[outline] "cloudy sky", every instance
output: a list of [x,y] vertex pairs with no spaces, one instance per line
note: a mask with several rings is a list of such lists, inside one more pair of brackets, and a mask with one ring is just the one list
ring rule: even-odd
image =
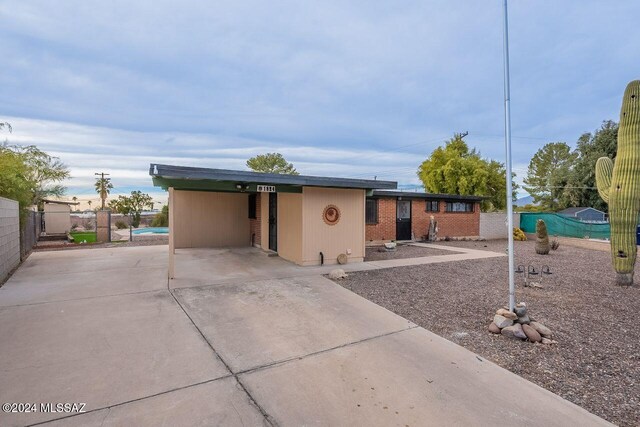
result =
[[[416,168],[430,152],[455,132],[469,131],[467,141],[487,157],[504,160],[501,1],[328,1],[315,2],[211,1],[0,1],[0,45],[2,49],[0,121],[9,121],[15,131],[4,135],[11,143],[36,144],[69,164],[73,177],[68,183],[70,196],[97,198],[92,189],[94,171],[110,172],[117,192],[154,191],[147,173],[149,162],[243,169],[248,156],[278,150],[304,174],[392,179],[409,188],[417,184]],[[640,1],[594,1],[511,1],[510,22],[514,167],[521,179],[531,156],[546,142],[565,141],[573,144],[581,133],[597,128],[603,119],[617,119],[625,83],[640,77]]]

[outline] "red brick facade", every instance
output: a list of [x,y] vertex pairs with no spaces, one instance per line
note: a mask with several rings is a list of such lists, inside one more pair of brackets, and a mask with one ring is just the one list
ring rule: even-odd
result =
[[256,199],[256,219],[249,218],[250,230],[250,234],[252,238],[252,244],[255,246],[260,245],[261,239],[261,199],[260,194],[257,194]]
[[[438,202],[439,212],[426,212],[426,199],[411,199],[411,211],[412,230],[415,240],[422,240],[428,233],[430,216],[433,215],[438,224],[438,237],[441,239],[445,237],[474,237],[479,236],[480,210],[480,204],[475,202],[473,212],[446,212],[446,203],[443,199]],[[366,241],[396,240],[396,197],[384,197],[378,199],[378,224],[366,224]]]

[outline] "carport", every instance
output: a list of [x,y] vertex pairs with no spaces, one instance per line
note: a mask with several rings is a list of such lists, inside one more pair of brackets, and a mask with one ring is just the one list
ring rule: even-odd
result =
[[365,254],[365,198],[375,189],[397,189],[397,182],[387,181],[260,173],[244,171],[151,164],[149,171],[155,185],[169,191],[169,252],[169,277],[174,278],[176,250],[195,248],[217,248],[254,247],[275,253],[282,258],[302,266],[326,264],[337,264],[339,256],[347,262],[362,262]]

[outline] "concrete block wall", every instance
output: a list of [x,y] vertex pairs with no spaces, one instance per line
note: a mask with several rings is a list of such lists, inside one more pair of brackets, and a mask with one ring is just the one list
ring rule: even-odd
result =
[[[488,240],[495,239],[508,239],[507,215],[506,212],[493,212],[489,213],[480,213],[480,236]],[[514,228],[520,228],[520,213],[514,213],[513,216]]]
[[96,241],[102,243],[111,241],[111,211],[107,209],[103,210],[96,211]]
[[17,201],[12,200],[0,197],[0,283],[2,283],[8,275],[20,262],[20,236],[19,213],[19,206]]

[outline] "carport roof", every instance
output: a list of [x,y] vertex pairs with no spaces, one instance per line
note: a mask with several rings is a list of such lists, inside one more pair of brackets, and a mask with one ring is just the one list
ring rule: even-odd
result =
[[296,192],[304,186],[339,188],[371,189],[397,189],[397,182],[373,180],[327,177],[263,173],[244,171],[220,169],[203,168],[169,165],[150,163],[149,173],[152,177],[154,185],[166,189],[170,187],[177,189],[220,191],[237,191],[237,185],[246,186],[243,191],[255,191],[254,186],[259,185],[277,185],[279,190]]

